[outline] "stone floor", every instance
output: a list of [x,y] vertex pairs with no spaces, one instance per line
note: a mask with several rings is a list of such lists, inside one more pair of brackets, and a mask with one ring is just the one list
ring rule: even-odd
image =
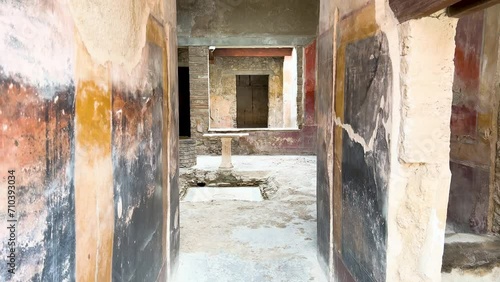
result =
[[[233,156],[234,170],[240,173],[262,174],[272,180],[278,189],[267,200],[259,202],[222,200],[209,202],[181,202],[181,233],[180,264],[177,277],[180,282],[199,282],[208,281],[212,282],[237,281],[285,281],[289,282],[322,281],[326,280],[317,260],[316,241],[316,157],[304,156]],[[203,156],[198,158],[198,165],[193,169],[202,170],[216,170],[220,162],[220,157]],[[181,174],[190,172],[184,169]]]
[[445,243],[443,259],[442,274],[442,282],[473,282],[477,281],[486,282],[496,282],[500,281],[500,239],[498,236],[486,235],[464,234],[458,233],[447,233],[445,239]]

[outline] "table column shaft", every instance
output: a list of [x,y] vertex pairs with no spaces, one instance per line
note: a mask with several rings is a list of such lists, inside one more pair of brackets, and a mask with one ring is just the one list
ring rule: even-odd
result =
[[231,143],[232,137],[223,137],[221,138],[222,148],[222,153],[220,169],[232,169],[233,167],[231,159]]

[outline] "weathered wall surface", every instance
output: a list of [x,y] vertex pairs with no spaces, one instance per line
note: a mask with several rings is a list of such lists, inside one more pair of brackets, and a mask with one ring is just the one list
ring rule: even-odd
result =
[[[319,224],[332,225],[327,235],[322,236],[320,245],[333,244],[335,248],[330,264],[334,264],[337,270],[336,277],[347,276],[357,281],[384,281],[386,276],[387,213],[385,206],[387,201],[390,163],[390,110],[392,91],[392,66],[389,54],[389,46],[386,36],[377,25],[375,18],[375,4],[371,3],[354,11],[339,21],[337,37],[326,43],[325,48],[332,49],[335,54],[322,60],[326,69],[318,69],[319,73],[333,72],[333,55],[337,56],[335,67],[335,84],[330,80],[318,80],[327,85],[320,86],[325,105],[318,113],[323,119],[317,124],[324,128],[324,136],[319,136],[325,143],[323,147],[324,153],[317,153],[327,157],[318,165],[331,170],[323,173],[322,186],[318,186],[318,190],[330,203],[321,208],[326,216]],[[327,34],[333,34],[334,25],[325,25]],[[333,50],[334,41],[338,41],[338,49]],[[327,260],[330,253],[322,252],[323,257]],[[327,10],[325,17],[331,16]]]
[[[74,47],[72,39],[72,23],[65,6],[57,5],[53,7],[47,6],[23,5],[19,7],[11,2],[0,4],[0,49],[4,55],[0,59],[0,153],[2,157],[0,164],[0,184],[3,190],[0,196],[1,220],[7,224],[7,219],[17,219],[16,228],[17,240],[13,246],[16,259],[16,274],[12,277],[7,271],[7,255],[12,254],[5,244],[2,250],[0,280],[5,281],[36,281],[72,279],[75,274],[75,229],[74,142],[75,86],[72,73],[75,60],[72,54]],[[15,180],[15,194],[10,194],[7,198],[7,180]],[[10,232],[0,232],[0,240],[5,243],[10,237]],[[15,206],[9,211],[7,205],[7,199],[15,201]],[[36,17],[40,20],[35,23],[29,17]],[[8,170],[14,170],[13,174],[8,174]]]
[[317,53],[317,39],[309,45],[305,47],[303,52],[298,52],[298,74],[302,73],[305,75],[298,75],[298,86],[299,92],[297,96],[298,118],[298,124],[312,125],[316,125],[315,108],[316,78],[317,74],[316,51]]
[[[315,101],[317,125],[317,208],[318,226],[317,224],[319,257],[325,265],[329,265],[330,261],[329,255],[332,248],[331,243],[332,217],[330,213],[332,205],[332,196],[333,178],[331,174],[334,171],[332,166],[333,160],[332,149],[333,151],[333,141],[332,137],[333,127],[332,121],[333,99],[333,88],[334,62],[333,35],[334,31],[332,26],[325,27],[320,24],[320,34],[317,40],[317,95]],[[322,5],[321,10],[322,15],[320,21],[324,18],[324,9]]]
[[[387,201],[387,196],[389,168],[389,136],[385,126],[388,122],[391,99],[390,92],[392,85],[392,69],[388,51],[388,43],[385,35],[380,32],[366,38],[348,44],[345,48],[345,63],[343,123],[347,125],[363,139],[366,143],[354,141],[347,131],[343,131],[342,142],[342,228],[342,252],[344,261],[351,270],[356,280],[366,280],[383,281],[385,277],[386,246],[387,238],[386,214],[383,208]],[[336,98],[338,104],[342,99]]]
[[196,165],[197,161],[196,148],[196,144],[195,140],[191,139],[180,139],[179,142],[179,168],[188,168],[193,166]]
[[480,11],[461,18],[457,25],[455,57],[455,74],[453,88],[453,101],[451,123],[451,141],[450,166],[452,174],[447,222],[450,228],[457,232],[465,232],[484,233],[488,231],[488,214],[489,206],[491,157],[494,141],[493,128],[495,107],[494,94],[487,90],[488,81],[482,78],[484,71],[481,67],[487,65],[489,60],[497,61],[498,45],[493,54],[483,54],[483,43],[489,44],[487,37],[496,37],[498,41],[498,36],[491,31],[486,35],[485,30],[486,12]]
[[[13,216],[18,219],[16,250],[16,274],[11,276],[4,270],[0,275],[1,281],[126,280],[148,277],[152,281],[165,279],[171,272],[168,262],[175,262],[178,249],[170,243],[178,239],[178,227],[175,223],[177,187],[177,99],[176,88],[171,82],[176,80],[175,2],[171,1],[126,1],[118,7],[113,1],[77,2],[56,1],[49,3],[7,1],[0,4],[0,49],[10,55],[0,57],[0,153],[5,157],[0,165],[1,174],[0,185],[7,188],[7,170],[15,170],[17,205]],[[7,196],[4,192],[0,197],[2,210],[6,211]],[[7,213],[0,213],[1,220],[7,221]],[[8,234],[2,232],[0,236],[3,242]],[[7,256],[2,255],[3,265]]]
[[275,46],[288,46],[305,45],[315,38],[317,29],[318,9],[319,1],[280,0],[274,1],[259,0],[255,1],[233,0],[178,0],[178,23],[179,45],[184,46],[264,46],[268,45]]
[[[180,237],[179,182],[179,145],[178,96],[177,73],[178,65],[176,51],[178,47],[177,38],[176,13],[176,3],[171,0],[163,1],[164,21],[164,31],[166,38],[166,78],[164,78],[168,100],[166,104],[164,98],[163,111],[164,115],[162,136],[163,144],[167,143],[167,148],[163,145],[163,150],[167,152],[162,154],[162,158],[163,164],[166,164],[167,169],[163,171],[163,179],[167,179],[167,183],[163,182],[163,187],[166,187],[168,193],[163,193],[163,214],[167,224],[163,224],[162,246],[165,250],[166,259],[163,260],[162,272],[157,279],[160,281],[168,280],[175,281],[177,267],[179,259]],[[165,116],[165,108],[169,109]],[[162,38],[160,34],[158,38]]]
[[207,154],[206,148],[209,147],[207,140],[203,138],[203,134],[207,132],[209,128],[209,64],[209,52],[208,47],[189,47],[189,65],[190,95],[191,138],[196,141],[196,151],[197,155],[202,154]]
[[[449,121],[451,116],[452,86],[454,67],[453,60],[456,19],[444,17],[437,14],[430,17],[405,22],[398,27],[401,43],[400,75],[401,83],[401,118],[395,132],[399,133],[397,152],[398,161],[393,160],[391,168],[391,181],[389,201],[388,234],[388,276],[388,280],[439,281],[440,277],[449,189],[451,176],[449,165],[450,128]],[[426,48],[432,44],[433,48]],[[394,108],[393,112],[400,111]]]
[[483,42],[483,60],[481,70],[480,93],[487,93],[484,95],[490,99],[490,107],[493,107],[493,114],[490,131],[485,131],[482,136],[487,136],[487,133],[491,133],[489,137],[491,146],[490,179],[490,185],[488,219],[488,231],[492,231],[498,234],[500,233],[500,172],[500,158],[498,140],[500,140],[498,135],[500,131],[498,127],[499,125],[498,118],[500,111],[499,107],[500,87],[500,19],[498,15],[500,12],[500,6],[496,5],[485,10],[485,17],[483,34],[488,34]]
[[162,189],[163,175],[163,161],[161,156],[163,120],[162,110],[164,85],[163,80],[163,56],[161,47],[155,44],[149,43],[144,50],[146,59],[140,69],[143,75],[136,75],[144,80],[144,84],[137,87],[128,87],[119,73],[112,85],[112,109],[114,116],[112,123],[112,147],[114,195],[115,209],[115,223],[113,243],[113,277],[118,280],[139,279],[155,280],[162,267],[162,249],[157,247],[162,245],[163,195]]
[[497,5],[486,10],[486,18],[485,31],[489,34],[495,34],[498,36],[490,36],[488,40],[490,44],[485,44],[483,54],[488,54],[488,58],[494,55],[497,49],[496,63],[494,59],[489,59],[483,73],[483,78],[488,81],[486,89],[490,92],[491,97],[496,97],[493,104],[496,110],[496,114],[494,115],[497,119],[493,121],[494,126],[492,132],[495,137],[496,134],[496,142],[491,145],[493,145],[494,157],[492,165],[492,174],[491,179],[494,179],[493,184],[490,190],[490,208],[488,221],[492,231],[500,235],[500,146],[499,142],[500,138],[499,133],[500,135],[500,113],[498,97],[500,97],[500,17],[496,17],[500,11],[500,6]]
[[[297,65],[297,95],[296,99],[297,111],[297,119],[296,124],[297,126],[301,125],[305,123],[304,117],[305,113],[305,91],[306,83],[305,79],[306,75],[305,63],[306,65],[305,56],[308,49],[310,53],[312,49],[315,57],[316,49],[316,40],[315,40],[305,46],[300,46],[296,47]],[[313,81],[316,82],[315,78],[316,69],[314,60],[314,70]],[[313,88],[313,97],[314,93],[315,88]]]
[[[376,23],[374,2],[356,9],[342,10],[340,14],[349,14],[338,21],[338,35],[336,36],[332,3],[323,3],[321,15],[320,26],[318,72],[324,79],[319,78],[318,95],[318,145],[321,151],[318,151],[318,239],[322,257],[335,269],[337,279],[361,281],[385,281],[386,275],[387,211],[385,207],[388,200],[388,189],[390,166],[390,109],[392,97],[392,85],[393,75],[388,42],[386,35]],[[334,50],[334,43],[339,45]]]
[[223,128],[237,128],[237,120],[236,81],[236,75],[269,75],[268,96],[269,101],[268,122],[268,128],[282,128],[284,123],[283,116],[283,58],[277,57],[217,57],[214,64],[209,64],[210,96],[210,127],[214,129]]
[[440,280],[448,190],[450,178],[449,163],[449,122],[451,107],[455,20],[436,15],[399,24],[386,0],[326,1],[320,3],[320,33],[318,41],[318,93],[317,97],[318,131],[318,243],[322,260],[328,265],[332,279],[339,281],[436,281]]

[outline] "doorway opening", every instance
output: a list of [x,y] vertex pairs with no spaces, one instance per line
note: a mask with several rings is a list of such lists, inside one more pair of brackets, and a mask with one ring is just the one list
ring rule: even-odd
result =
[[179,89],[178,93],[179,99],[179,134],[180,138],[190,138],[191,136],[190,108],[190,88],[189,71],[189,67],[178,67],[178,83]]
[[236,75],[237,117],[237,128],[268,128],[269,94],[269,75]]

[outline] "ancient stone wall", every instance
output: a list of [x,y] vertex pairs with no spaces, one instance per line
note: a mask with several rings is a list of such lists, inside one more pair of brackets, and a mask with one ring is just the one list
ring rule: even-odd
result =
[[190,97],[191,119],[191,136],[196,142],[196,149],[198,155],[207,153],[206,139],[204,139],[202,135],[208,131],[209,125],[209,68],[208,47],[189,47]]
[[197,157],[196,152],[196,144],[195,140],[191,139],[180,139],[179,142],[179,164],[180,168],[188,168],[193,166],[197,164],[196,157]]
[[282,128],[284,123],[283,116],[283,58],[277,57],[216,57],[214,63],[209,65],[210,95],[210,128],[214,129],[223,128],[236,128],[237,118],[236,108],[237,104],[236,97],[236,75],[269,75],[268,96],[269,101],[268,104],[269,109],[268,114],[268,128]]
[[[280,74],[275,76],[276,81],[273,93],[278,93],[282,87],[282,63],[283,59],[272,58],[263,60],[258,58],[244,58],[245,64],[243,68],[236,63],[237,58],[216,58],[216,63],[209,65],[208,57],[208,47],[189,47],[190,68],[191,106],[191,128],[192,139],[196,140],[196,149],[197,155],[219,155],[221,151],[221,143],[219,138],[203,137],[203,134],[208,132],[209,124],[213,128],[215,124],[220,126],[221,122],[234,125],[228,127],[235,127],[235,112],[236,108],[235,95],[225,95],[227,88],[221,88],[220,84],[223,79],[222,73],[229,73],[226,77],[229,81],[225,82],[234,94],[235,83],[233,77],[242,71],[248,73],[256,73],[264,71]],[[255,130],[249,131],[249,136],[240,138],[232,142],[232,154],[295,154],[308,155],[315,154],[316,129],[314,104],[315,98],[316,68],[316,44],[314,40],[306,46],[297,48],[297,58],[298,70],[297,85],[298,89],[297,98],[297,119],[302,121],[298,129],[276,130]],[[221,113],[233,111],[233,115],[224,115],[232,118],[214,119],[219,115],[213,114],[210,120],[209,115],[208,94],[209,90],[218,98],[211,99],[210,104],[211,111]],[[276,124],[282,115],[281,110],[272,123]],[[215,66],[218,61],[223,63],[223,67]],[[268,66],[268,60],[272,61],[272,68]],[[283,104],[279,99],[275,99],[279,104]],[[208,74],[209,66],[212,70]]]

